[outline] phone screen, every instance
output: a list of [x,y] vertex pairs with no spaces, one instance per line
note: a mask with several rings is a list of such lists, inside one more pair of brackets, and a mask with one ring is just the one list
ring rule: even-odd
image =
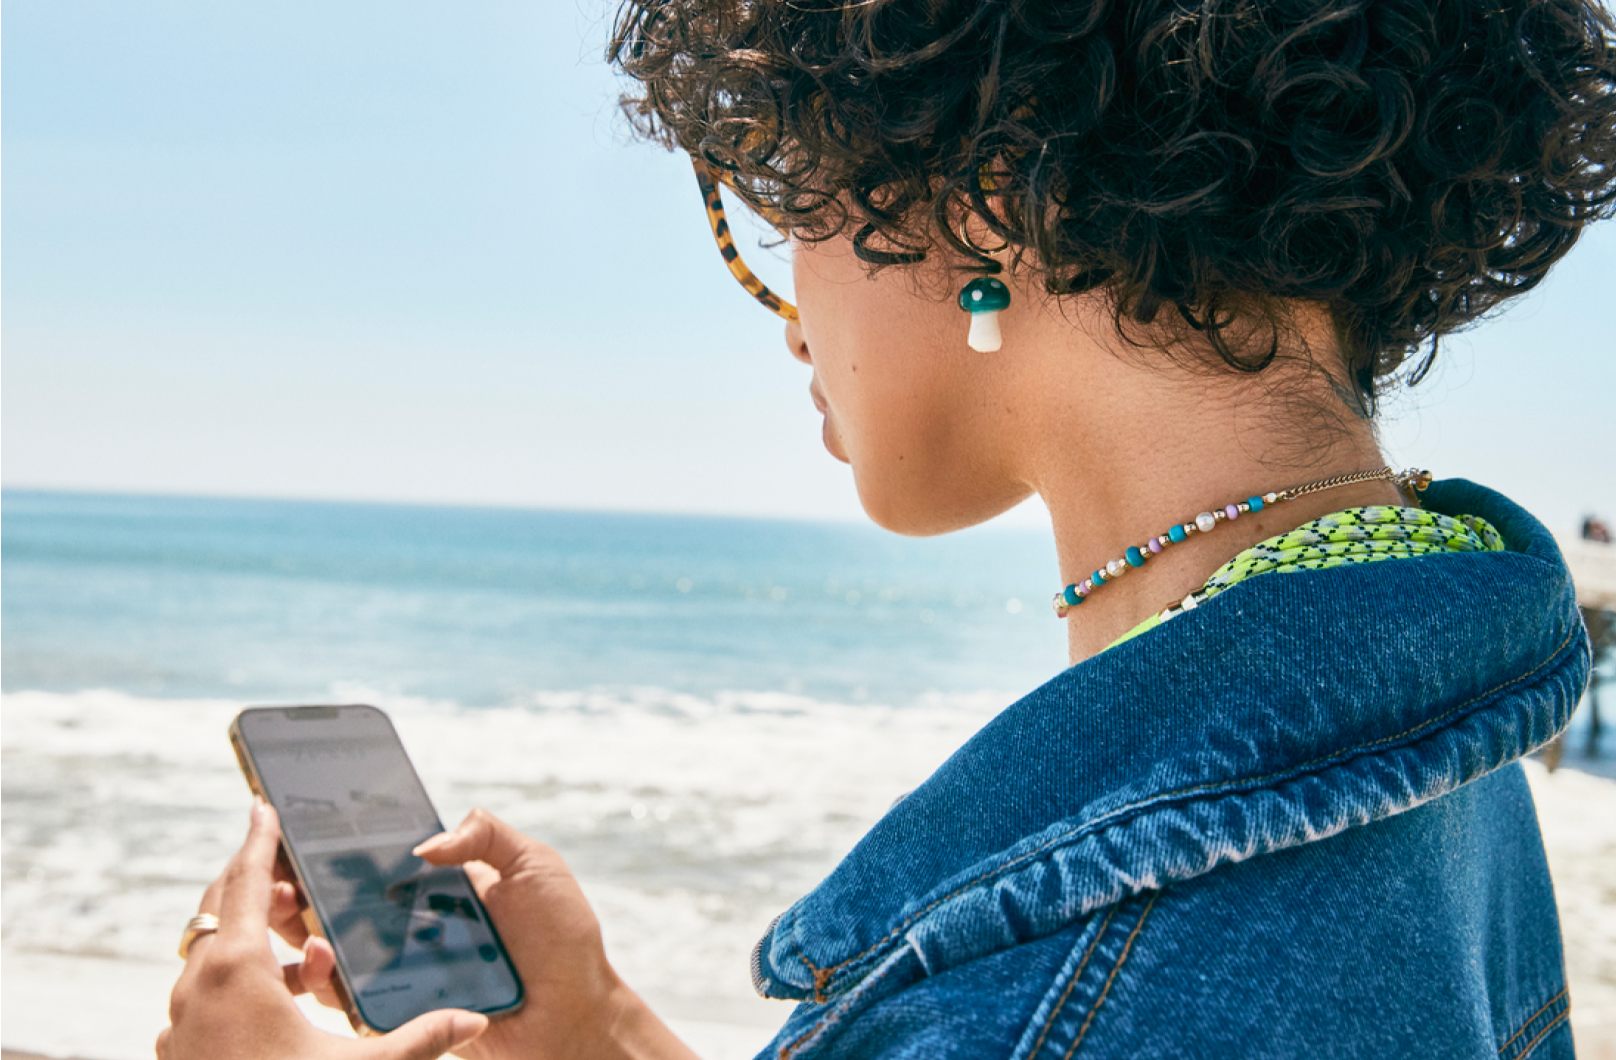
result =
[[280,815],[284,846],[336,955],[340,972],[361,1020],[376,1031],[390,1030],[427,1011],[450,1007],[493,1013],[514,1009],[522,1000],[522,986],[465,873],[458,867],[436,868],[409,853],[420,842],[443,828],[387,716],[369,706],[251,708],[239,714],[233,732],[266,798]]

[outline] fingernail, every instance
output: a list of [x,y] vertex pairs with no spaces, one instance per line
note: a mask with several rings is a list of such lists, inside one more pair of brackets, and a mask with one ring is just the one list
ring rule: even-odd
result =
[[459,1013],[452,1018],[451,1029],[451,1036],[454,1044],[452,1048],[464,1045],[482,1033],[488,1025],[488,1019],[484,1016],[472,1013]]
[[412,854],[419,856],[439,848],[447,842],[450,834],[446,832],[438,834],[423,841],[412,850]]
[[255,823],[263,819],[264,813],[267,808],[267,804],[261,795],[254,795],[253,804],[251,811],[251,818]]

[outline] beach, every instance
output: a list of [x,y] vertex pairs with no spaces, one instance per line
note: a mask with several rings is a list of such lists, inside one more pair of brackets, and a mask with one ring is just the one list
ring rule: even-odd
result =
[[[768,711],[686,703],[683,716],[661,705],[624,721],[626,708],[567,711],[526,721],[491,711],[459,713],[394,703],[400,729],[421,754],[423,772],[457,806],[479,801],[564,850],[596,906],[614,964],[700,1054],[713,1060],[753,1056],[785,1018],[787,1007],[752,996],[745,970],[750,944],[772,915],[817,881],[904,789],[918,782],[989,715],[984,709],[878,710],[817,704]],[[223,754],[207,770],[192,762],[193,799],[213,790],[231,809],[176,813],[171,792],[164,815],[145,802],[161,788],[110,776],[133,758],[154,776],[164,771],[163,757],[188,751],[117,722],[155,709],[107,692],[97,696],[5,695],[8,843],[30,764],[42,784],[52,756],[99,759],[105,783],[142,802],[99,833],[79,824],[63,855],[85,863],[98,850],[100,873],[60,880],[48,895],[18,883],[7,887],[3,990],[5,1048],[84,1060],[128,1060],[149,1055],[179,963],[170,956],[175,936],[206,880],[239,841],[246,800]],[[1616,792],[1616,781],[1565,765],[1553,773],[1533,759],[1526,763],[1560,905],[1579,1056],[1616,1057]],[[506,734],[508,771],[448,779],[441,765],[496,730]],[[545,742],[595,746],[600,755],[522,784],[513,772]],[[199,852],[167,879],[128,853],[156,842],[164,829],[191,837]],[[611,783],[611,762],[646,758],[650,746],[661,749],[664,768],[633,786]],[[231,704],[187,704],[184,726],[209,735]],[[66,821],[94,816],[95,791],[56,800]],[[304,1005],[320,1026],[345,1033],[341,1016]],[[837,739],[812,740],[814,731],[834,729]],[[1572,746],[1567,763],[1586,764]],[[142,829],[138,819],[167,818]],[[93,997],[93,1019],[80,1006]]]
[[[254,703],[367,702],[388,710],[445,822],[483,805],[565,855],[598,912],[613,965],[708,1060],[753,1056],[785,1018],[787,1006],[754,997],[746,968],[750,949],[774,916],[816,885],[881,816],[999,711],[1061,668],[1063,628],[1033,601],[1054,565],[1046,542],[1031,533],[984,532],[935,542],[897,541],[870,528],[733,520],[6,493],[4,502],[3,839],[0,957],[5,1050],[95,1060],[149,1057],[179,965],[173,947],[200,894],[241,841],[249,797],[225,734],[234,713]],[[1581,1056],[1609,1056],[1616,1023],[1616,786],[1613,739],[1590,761],[1580,714],[1557,773],[1526,763],[1558,892]],[[319,1025],[345,1031],[342,1018],[307,1007]]]

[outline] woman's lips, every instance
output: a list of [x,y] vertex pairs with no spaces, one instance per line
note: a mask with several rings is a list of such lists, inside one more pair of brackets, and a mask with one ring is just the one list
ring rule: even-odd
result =
[[845,463],[851,463],[840,446],[839,439],[830,422],[828,403],[818,389],[816,384],[811,384],[810,395],[816,409],[824,418],[822,425],[822,442],[827,451],[836,459]]

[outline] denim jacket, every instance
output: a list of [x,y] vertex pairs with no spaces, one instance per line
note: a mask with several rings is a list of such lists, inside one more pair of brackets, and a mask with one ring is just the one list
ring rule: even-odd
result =
[[1548,531],[1504,497],[1458,479],[1433,485],[1424,499],[1436,511],[1482,515],[1503,533],[1509,552],[1441,555],[1254,578],[1152,631],[1078,664],[1004,711],[887,814],[819,887],[780,916],[753,956],[754,981],[764,996],[802,1001],[764,1055],[783,1057],[1227,1058],[1232,1057],[1571,1057],[1572,1049],[1558,919],[1532,800],[1518,759],[1563,729],[1588,677],[1591,657],[1567,571]]

